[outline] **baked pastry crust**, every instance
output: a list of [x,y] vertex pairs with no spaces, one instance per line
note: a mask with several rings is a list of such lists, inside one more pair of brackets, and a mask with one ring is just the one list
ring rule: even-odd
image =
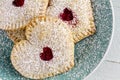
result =
[[75,44],[76,43],[81,40],[89,36],[94,34],[96,30],[94,22],[93,13],[93,11],[91,5],[91,1],[89,0],[74,0],[74,3],[73,0],[50,0],[49,6],[47,10],[47,15],[55,17],[59,17],[60,19],[60,14],[63,13],[64,9],[67,8],[71,10],[74,18],[72,19],[74,20],[68,21],[63,21],[68,24],[70,29],[71,29],[73,36]]
[[8,36],[15,44],[21,41],[22,40],[26,40],[25,31],[26,28],[19,28],[21,29],[13,30],[6,30],[6,32]]
[[19,28],[23,28],[30,23],[31,20],[35,17],[44,16],[46,11],[46,8],[48,4],[48,0],[23,0],[25,1],[23,6],[19,7],[14,6],[13,3],[14,0],[0,0],[0,29],[9,30],[17,29]]
[[[36,20],[37,24],[36,26],[31,26],[27,28],[26,27],[27,33],[26,32],[27,40],[23,41],[21,41],[14,46],[11,55],[11,61],[16,70],[22,75],[28,78],[35,79],[41,79],[63,73],[71,69],[74,65],[74,47],[73,38],[71,32],[68,28],[66,24],[65,24],[60,20],[52,18],[48,18],[48,17],[43,21]],[[39,55],[43,50],[41,49],[46,46],[47,46],[51,48],[53,53],[53,58],[49,61],[45,61],[41,59]]]

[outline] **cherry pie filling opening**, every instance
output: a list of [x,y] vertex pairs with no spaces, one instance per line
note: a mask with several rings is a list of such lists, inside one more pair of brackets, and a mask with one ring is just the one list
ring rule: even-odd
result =
[[44,47],[43,50],[42,54],[41,52],[40,54],[40,58],[45,61],[50,61],[53,57],[52,49],[48,47]]
[[11,3],[16,7],[22,7],[24,5],[24,1],[26,0],[15,0]]
[[64,21],[71,25],[76,25],[78,21],[74,12],[69,8],[65,8],[61,14],[60,12],[59,18]]

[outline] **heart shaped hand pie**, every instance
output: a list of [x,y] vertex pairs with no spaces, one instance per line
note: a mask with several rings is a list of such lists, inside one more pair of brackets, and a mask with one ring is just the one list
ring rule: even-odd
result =
[[73,38],[70,30],[69,30],[67,25],[62,21],[61,20],[48,17],[44,20],[35,19],[35,24],[33,24],[27,28],[26,32],[27,40],[23,41],[21,41],[14,46],[12,51],[11,58],[12,63],[16,70],[21,74],[26,77],[34,79],[41,79],[59,74],[67,71],[71,69],[74,65],[74,47]]
[[8,30],[22,28],[26,26],[30,23],[31,19],[35,18],[33,17],[44,16],[45,14],[46,8],[48,4],[48,0],[0,0],[0,29]]
[[95,27],[94,23],[93,14],[91,6],[91,4],[90,0],[74,0],[74,2],[71,0],[50,0],[49,6],[50,5],[47,10],[47,15],[60,18],[62,21],[69,25],[69,27],[71,30],[73,35],[74,41],[75,43],[86,37],[90,36],[90,35],[94,34],[95,30],[96,30]]

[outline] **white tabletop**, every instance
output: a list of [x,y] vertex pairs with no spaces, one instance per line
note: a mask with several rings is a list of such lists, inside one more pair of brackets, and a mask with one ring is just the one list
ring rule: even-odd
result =
[[102,63],[92,74],[88,76],[85,80],[120,80],[120,0],[111,0],[113,6],[114,12],[113,11],[114,15],[114,20],[115,18],[114,25],[114,33],[112,43],[110,47],[108,52],[107,53],[106,57],[105,57],[103,62]]

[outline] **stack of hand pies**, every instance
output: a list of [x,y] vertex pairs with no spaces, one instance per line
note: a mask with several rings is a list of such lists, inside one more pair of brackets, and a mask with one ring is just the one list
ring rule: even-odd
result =
[[69,0],[0,0],[0,29],[2,29],[6,31],[10,39],[14,42],[14,46],[11,53],[11,61],[14,67],[22,76],[33,79],[41,79],[49,77],[69,71],[74,65],[74,45],[79,41],[89,36],[94,34],[96,29],[95,28],[94,22],[93,13],[90,0],[73,0],[75,1]]

